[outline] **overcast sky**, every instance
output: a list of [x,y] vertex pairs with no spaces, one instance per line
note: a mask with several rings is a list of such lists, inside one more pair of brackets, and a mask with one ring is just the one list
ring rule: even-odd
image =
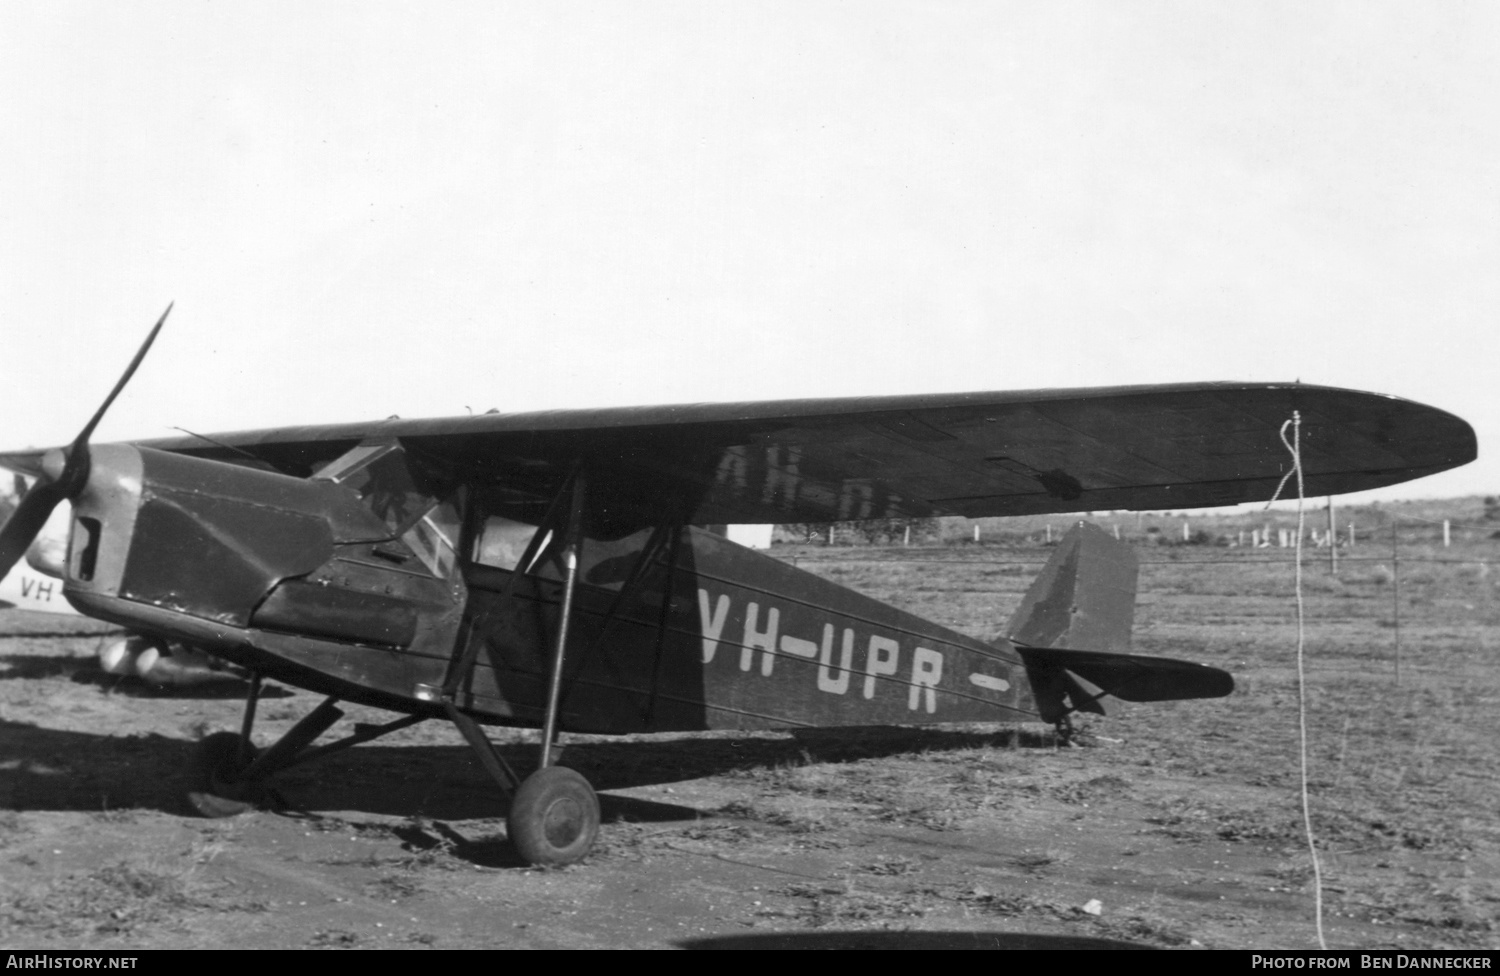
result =
[[0,448],[66,442],[80,428],[168,301],[178,303],[160,343],[97,435],[99,440],[316,422],[603,405],[1222,380],[1301,381],[1397,394],[1456,412],[1479,431],[1480,462],[1385,494],[1392,498],[1500,492],[1500,462],[1486,450],[1500,432],[1500,5],[1490,3],[768,2],[38,2],[0,4],[0,319]]

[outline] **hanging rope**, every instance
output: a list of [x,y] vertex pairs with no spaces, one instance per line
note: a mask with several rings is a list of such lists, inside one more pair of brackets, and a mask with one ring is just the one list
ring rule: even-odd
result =
[[[1298,689],[1300,772],[1300,789],[1304,826],[1313,872],[1316,929],[1320,949],[1327,950],[1323,927],[1321,867],[1317,852],[1310,811],[1305,661],[1305,617],[1302,581],[1305,489],[1300,453],[1300,411],[1294,411],[1291,420],[1285,422],[1280,429],[1280,438],[1292,457],[1292,467],[1283,477],[1267,507],[1274,503],[1291,477],[1296,476],[1298,501],[1297,506],[1298,525],[1295,552],[1295,581],[1297,636],[1296,652]],[[1291,441],[1287,437],[1288,427],[1293,431]]]

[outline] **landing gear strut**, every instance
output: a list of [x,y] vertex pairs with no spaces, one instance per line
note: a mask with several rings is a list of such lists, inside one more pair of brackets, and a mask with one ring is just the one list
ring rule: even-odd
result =
[[[563,556],[565,571],[562,602],[549,675],[538,769],[522,781],[498,752],[473,717],[457,708],[457,690],[476,664],[479,642],[471,640],[452,666],[442,687],[428,700],[437,702],[474,750],[483,767],[509,799],[508,834],[518,854],[530,864],[553,866],[574,863],[588,854],[596,838],[601,820],[597,794],[581,773],[552,763],[558,733],[566,648],[579,568],[586,486],[582,472],[576,469],[524,553],[505,595],[521,572],[520,566],[530,566],[551,534],[545,531],[564,498],[569,501]],[[315,749],[311,744],[343,715],[334,697],[328,698],[265,751],[257,751],[250,740],[261,683],[255,675],[246,703],[241,733],[219,733],[204,739],[199,748],[189,800],[202,815],[213,817],[232,816],[257,806],[269,793],[264,782],[274,773],[422,721],[426,716],[410,716],[379,726],[356,725],[354,734]]]
[[552,764],[558,730],[565,657],[583,539],[582,526],[587,484],[581,471],[575,469],[569,484],[556,498],[519,562],[502,598],[508,597],[524,566],[530,566],[551,534],[547,530],[565,496],[569,500],[563,557],[565,572],[561,607],[548,682],[538,769],[522,781],[501,758],[473,718],[460,711],[455,704],[457,689],[477,661],[478,641],[471,641],[450,672],[440,692],[445,711],[474,749],[483,766],[510,799],[507,829],[513,847],[527,863],[545,866],[567,865],[584,858],[593,846],[601,818],[597,795],[585,778],[574,770]]
[[374,739],[425,720],[423,716],[408,716],[380,725],[355,724],[353,734],[316,748],[311,744],[343,716],[334,697],[329,697],[264,751],[255,748],[251,736],[261,681],[258,674],[252,681],[240,733],[222,732],[210,735],[199,743],[191,767],[191,784],[186,799],[203,816],[214,818],[234,816],[264,805],[274,795],[267,784],[270,777],[289,768]]

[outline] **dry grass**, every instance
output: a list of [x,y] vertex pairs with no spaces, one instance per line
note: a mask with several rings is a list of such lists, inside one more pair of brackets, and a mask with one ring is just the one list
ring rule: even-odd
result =
[[[1110,748],[1058,750],[1046,729],[941,728],[569,740],[568,752],[604,790],[677,784],[657,819],[612,818],[593,857],[567,875],[601,884],[667,863],[665,888],[726,871],[714,899],[725,926],[899,931],[919,926],[1064,930],[1081,938],[1155,945],[1254,945],[1270,919],[1303,937],[1287,917],[1308,901],[1312,878],[1299,820],[1293,570],[1284,551],[1155,546],[1143,549],[1135,650],[1210,663],[1235,673],[1239,690],[1227,699],[1133,707],[1083,728],[1123,742]],[[1500,897],[1500,784],[1493,742],[1500,706],[1500,541],[1471,533],[1444,550],[1427,526],[1404,538],[1398,574],[1386,541],[1345,553],[1336,576],[1310,558],[1306,576],[1310,788],[1330,918],[1355,921],[1400,947],[1496,947]],[[163,798],[203,712],[143,701],[131,707],[159,711],[170,733],[75,736],[43,725],[8,728],[28,749],[25,770],[0,764],[0,788],[16,808],[0,811],[0,897],[0,930],[15,941],[57,944],[141,943],[231,913],[263,911],[245,892],[221,886],[219,847],[296,866],[317,878],[345,877],[350,898],[442,919],[464,904],[441,899],[472,875],[499,892],[527,881],[484,846],[504,832],[500,822],[427,820],[416,802],[383,820],[361,811],[286,822],[277,837],[305,844],[297,861],[204,827],[195,843],[122,859],[117,852],[55,876],[29,856],[52,823],[81,812],[99,829],[178,822]],[[877,598],[980,637],[997,633],[1050,549],[1020,544],[921,550],[782,550],[805,566]],[[60,630],[67,638],[12,636],[0,668],[17,708],[76,683],[94,638]],[[293,944],[327,948],[377,946],[374,930],[326,913]],[[1171,894],[1100,884],[1105,871],[1141,878]],[[590,934],[632,897],[579,917]],[[293,699],[267,708],[267,720],[291,720],[307,702]],[[448,744],[434,768],[451,777],[462,747]],[[1236,875],[1215,866],[1241,852],[1254,867]],[[417,760],[394,751],[382,761],[404,770]],[[529,913],[540,888],[505,909]],[[1082,907],[1095,895],[1107,902],[1100,916]],[[407,941],[429,946],[437,936],[417,931]],[[1210,890],[1228,902],[1186,898]]]
[[[1337,573],[1330,573],[1324,552],[1309,549],[1304,568],[1311,799],[1316,837],[1336,881],[1330,896],[1336,912],[1417,931],[1430,945],[1494,945],[1500,909],[1500,788],[1493,740],[1500,716],[1500,542],[1477,530],[1460,530],[1451,549],[1441,546],[1440,528],[1402,525],[1400,564],[1391,559],[1388,535],[1342,553]],[[1295,569],[1289,551],[1182,546],[1143,549],[1135,650],[1218,665],[1236,674],[1237,692],[1223,701],[1170,703],[1132,708],[1100,725],[1105,734],[1129,740],[1130,763],[1149,770],[1277,789],[1285,802],[1251,809],[1198,796],[1155,797],[1150,829],[1185,843],[1251,841],[1283,846],[1290,865],[1279,886],[1302,890],[1310,884],[1298,798]],[[809,549],[796,554],[800,565],[906,609],[983,637],[998,632],[1048,549],[1022,544],[925,550]],[[958,806],[965,786],[983,786],[990,775],[982,760],[963,758],[966,770],[956,778],[921,786],[930,807]],[[1080,806],[1094,796],[1127,791],[1140,779],[1111,774],[1052,791],[1057,799]],[[1196,516],[1194,525],[1228,534],[1237,526]],[[1383,512],[1365,512],[1368,526],[1380,525]],[[1424,508],[1425,518],[1464,517]],[[1006,783],[1017,789],[1014,771],[1005,770]]]

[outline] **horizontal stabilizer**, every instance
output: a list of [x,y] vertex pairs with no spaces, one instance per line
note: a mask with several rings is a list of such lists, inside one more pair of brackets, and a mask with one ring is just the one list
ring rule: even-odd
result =
[[[1030,672],[1066,684],[1074,709],[1092,711],[1101,709],[1082,707],[1084,703],[1097,704],[1096,699],[1107,694],[1129,702],[1144,702],[1224,697],[1233,692],[1233,677],[1221,669],[1173,659],[1101,652],[1016,646]],[[1094,686],[1096,692],[1086,688],[1081,682]]]

